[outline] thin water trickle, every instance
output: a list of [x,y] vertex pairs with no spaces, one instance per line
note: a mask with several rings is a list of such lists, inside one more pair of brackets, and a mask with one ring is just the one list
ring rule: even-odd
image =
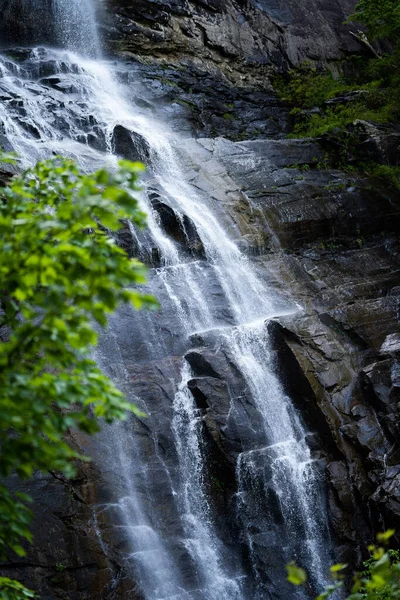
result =
[[244,597],[241,585],[242,574],[237,573],[235,577],[229,576],[222,559],[223,555],[223,549],[220,540],[216,537],[211,508],[205,492],[204,480],[205,476],[202,442],[202,415],[195,405],[194,399],[187,385],[191,377],[190,367],[184,362],[181,376],[182,378],[174,399],[174,415],[172,423],[179,460],[181,476],[181,493],[179,498],[180,510],[186,536],[186,547],[198,569],[205,598],[219,598],[223,600],[240,600]]

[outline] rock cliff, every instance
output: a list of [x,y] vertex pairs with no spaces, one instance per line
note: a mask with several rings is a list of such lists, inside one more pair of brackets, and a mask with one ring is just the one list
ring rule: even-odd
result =
[[333,2],[313,0],[305,5],[294,1],[266,0],[259,2],[248,0],[172,0],[142,0],[138,2],[108,0],[105,8],[107,16],[104,28],[107,42],[116,50],[154,58],[177,65],[196,65],[204,69],[221,71],[230,79],[235,79],[238,83],[259,81],[274,68],[286,69],[305,60],[328,61],[360,49],[358,44],[343,23],[354,7],[354,0],[337,0]]
[[[301,309],[297,314],[269,321],[275,363],[286,389],[306,420],[313,455],[326,485],[337,560],[356,564],[361,558],[360,548],[373,539],[374,533],[386,527],[400,528],[400,456],[399,441],[400,335],[399,327],[400,298],[399,193],[380,181],[324,168],[325,153],[314,140],[286,140],[290,125],[286,109],[276,97],[270,82],[271,74],[308,60],[325,63],[361,49],[342,22],[355,6],[353,0],[311,0],[306,7],[294,1],[263,0],[259,2],[224,0],[109,0],[103,5],[102,30],[110,52],[123,57],[134,69],[148,93],[173,128],[198,138],[188,143],[199,163],[187,162],[192,184],[221,202],[236,225],[238,245],[256,262],[275,293],[295,299]],[[124,566],[124,540],[118,539],[106,513],[100,519],[92,506],[112,501],[114,491],[103,484],[96,465],[81,467],[78,479],[68,483],[56,474],[34,480],[29,489],[35,500],[35,547],[26,560],[9,559],[3,573],[22,578],[47,600],[141,599]],[[197,335],[185,356],[194,371],[189,386],[202,414],[208,450],[208,489],[226,546],[235,548],[239,531],[231,512],[237,454],[252,446],[259,417],[227,351],[210,335]],[[157,445],[166,461],[174,451],[168,424],[173,391],[168,383],[182,349],[174,336],[174,326],[165,315],[165,335],[171,339],[169,349],[155,361],[131,362],[130,349],[141,345],[140,333],[131,340],[132,317],[124,312],[120,317],[121,348],[128,377],[158,411],[156,419],[166,425]],[[279,578],[279,530],[254,536],[258,563],[254,567],[274,597],[274,586],[286,585]],[[187,220],[184,236],[181,223],[154,190],[154,204],[166,232],[186,248],[188,254],[202,258],[201,242]],[[132,150],[122,128],[115,131],[114,143],[119,154],[129,157],[146,154],[147,149],[137,139]],[[167,535],[179,534],[176,515],[168,513],[168,498],[163,497],[163,476],[161,472],[159,488],[152,490],[155,502],[165,504]],[[150,422],[134,426],[152,465]],[[242,403],[241,427],[230,420],[228,388]],[[129,230],[120,232],[120,242],[132,255],[136,251]],[[259,523],[269,514],[251,514],[251,497],[248,519],[254,518],[254,531],[259,533]],[[244,542],[240,551],[243,567],[249,569]],[[149,250],[149,267],[157,267],[157,256]],[[210,290],[218,305],[218,291]],[[74,435],[75,444],[84,443]]]

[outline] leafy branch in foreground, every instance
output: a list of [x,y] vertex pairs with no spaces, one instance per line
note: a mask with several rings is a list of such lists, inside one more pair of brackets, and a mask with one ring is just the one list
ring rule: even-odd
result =
[[[350,595],[345,600],[393,600],[400,597],[400,556],[398,551],[386,550],[384,547],[395,533],[393,529],[377,535],[377,540],[382,546],[371,545],[368,548],[372,556],[365,563],[363,572],[354,574]],[[325,600],[344,586],[342,571],[349,565],[343,564],[332,565],[330,569],[333,582],[318,596],[316,600]],[[307,573],[293,562],[286,566],[288,581],[295,585],[303,585],[307,580]]]
[[[74,459],[83,458],[66,442],[65,435],[71,427],[91,434],[98,430],[98,418],[109,421],[125,418],[127,412],[140,413],[87,356],[97,340],[96,325],[105,326],[109,314],[121,303],[132,303],[135,308],[156,306],[154,299],[131,287],[145,282],[145,270],[142,264],[128,257],[114,242],[111,233],[121,227],[121,220],[129,219],[142,228],[145,224],[145,216],[139,209],[133,193],[137,188],[138,173],[144,168],[142,164],[120,161],[115,173],[101,169],[90,175],[82,174],[72,160],[57,158],[40,163],[9,181],[8,186],[0,189],[0,339],[0,452],[0,476],[3,481],[14,474],[23,479],[30,478],[35,471],[61,471],[69,478],[74,472]],[[31,540],[29,526],[31,515],[27,506],[29,496],[11,493],[6,483],[0,484],[0,556],[4,558],[8,548],[22,556],[26,553],[20,541]],[[17,582],[0,577],[0,599],[26,598],[33,594]],[[3,155],[0,160],[11,162],[13,157]]]

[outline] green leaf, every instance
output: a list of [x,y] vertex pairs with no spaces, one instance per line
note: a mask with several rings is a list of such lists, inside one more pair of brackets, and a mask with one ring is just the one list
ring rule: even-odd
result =
[[[0,435],[1,443],[0,482],[15,474],[24,479],[31,478],[34,472],[62,471],[67,478],[75,475],[74,460],[88,460],[68,445],[65,435],[70,427],[92,434],[99,429],[97,418],[101,417],[107,422],[125,418],[129,414],[145,416],[136,406],[130,403],[86,356],[98,339],[94,320],[105,327],[110,313],[122,302],[132,302],[137,308],[154,306],[156,301],[136,287],[146,281],[144,265],[130,259],[116,243],[118,236],[109,232],[119,229],[121,221],[129,219],[141,226],[145,221],[133,193],[137,188],[137,173],[143,169],[142,165],[123,161],[115,171],[100,170],[92,175],[81,173],[72,160],[56,157],[13,177],[1,193],[4,201],[0,203],[0,288],[2,295],[1,325],[6,326],[11,333],[8,341],[0,344]],[[23,493],[14,494],[0,483],[0,556],[11,550],[23,557],[32,537],[29,527],[32,515],[26,504],[32,500]],[[0,599],[33,598],[35,594],[13,580],[0,577]],[[0,161],[15,158],[3,155]]]
[[316,600],[325,600],[333,595],[336,591],[342,587],[342,586],[341,582],[336,584],[327,586],[325,590],[318,596]]
[[119,160],[118,163],[120,167],[132,173],[142,173],[146,170],[146,166],[142,163],[138,162],[133,162],[125,160]]
[[287,580],[291,583],[295,585],[300,585],[304,584],[307,580],[307,575],[303,568],[298,567],[293,561],[286,566],[287,574]]
[[395,535],[396,531],[393,529],[389,529],[382,533],[378,533],[376,537],[378,542],[382,543],[386,543],[389,539]]
[[331,573],[336,573],[343,570],[348,567],[348,564],[339,564],[341,563],[331,566],[330,569]]

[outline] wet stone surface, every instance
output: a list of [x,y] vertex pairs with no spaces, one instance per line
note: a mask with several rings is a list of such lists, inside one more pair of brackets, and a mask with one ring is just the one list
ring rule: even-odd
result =
[[[273,70],[300,63],[303,59],[330,60],[355,49],[356,43],[342,24],[353,3],[311,3],[307,15],[298,4],[266,1],[240,6],[227,1],[125,3],[113,0],[102,31],[111,49],[127,62],[110,63],[137,110],[157,117],[180,135],[178,156],[195,193],[205,194],[233,239],[246,254],[280,309],[275,314],[294,312],[293,299],[301,310],[269,320],[265,333],[272,342],[267,355],[305,425],[304,441],[326,497],[336,561],[357,563],[361,548],[385,527],[400,527],[400,451],[398,447],[399,359],[399,197],[397,192],[379,182],[320,167],[325,153],[313,140],[284,140],[288,127],[287,111],[276,98],[268,81]],[[204,449],[204,492],[212,522],[233,571],[244,575],[247,597],[278,598],[290,598],[281,565],[302,550],[297,541],[283,549],[283,514],[274,472],[275,451],[266,445],[260,426],[263,417],[227,340],[235,320],[216,270],[205,260],[207,248],[192,218],[178,207],[150,172],[146,180],[152,217],[183,259],[179,266],[163,265],[160,249],[152,238],[123,225],[117,240],[131,256],[139,256],[150,267],[149,288],[161,301],[161,313],[138,315],[122,307],[101,343],[98,360],[135,402],[139,398],[148,417],[107,431],[107,437],[91,443],[73,434],[74,443],[96,457],[93,465],[80,467],[78,479],[66,483],[57,473],[34,480],[28,491],[35,498],[35,546],[24,561],[10,557],[3,574],[22,578],[46,600],[143,599],[132,557],[132,534],[140,552],[146,552],[140,527],[132,533],[123,514],[137,518],[137,507],[122,502],[133,479],[143,522],[155,522],[177,563],[190,598],[204,600],[182,519],[183,510],[175,498],[182,483],[173,412],[183,363],[191,368],[186,382]],[[106,127],[85,94],[87,81],[80,65],[42,48],[34,50],[14,47],[1,57],[0,107],[0,144],[16,151],[7,117],[24,131],[25,142],[38,158],[64,150],[90,168],[104,160],[104,152],[113,148],[118,155],[151,162],[149,144],[139,132],[121,121]],[[187,330],[192,305],[202,295],[211,307],[212,331],[202,326],[198,313]],[[8,35],[12,44],[22,32],[14,17]],[[51,139],[43,114],[50,116]],[[392,139],[384,140],[390,155]],[[317,20],[321,35],[314,35]],[[40,27],[35,41],[42,42]]]

